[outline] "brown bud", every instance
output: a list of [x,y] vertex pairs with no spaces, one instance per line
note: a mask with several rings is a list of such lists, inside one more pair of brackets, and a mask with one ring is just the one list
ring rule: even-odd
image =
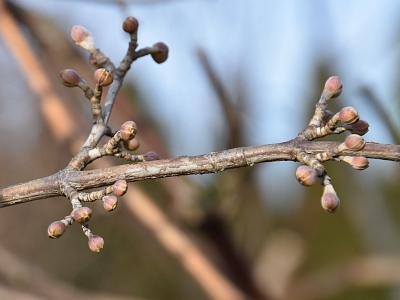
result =
[[66,231],[67,227],[65,223],[61,221],[55,221],[49,225],[48,230],[47,230],[49,238],[58,238],[62,236]]
[[299,182],[301,184],[305,186],[311,186],[315,184],[318,178],[316,170],[314,168],[304,165],[298,167],[295,174],[297,179]]
[[95,48],[95,45],[93,37],[91,33],[85,28],[82,26],[76,25],[72,27],[71,32],[71,37],[74,42],[82,48],[90,51],[90,50]]
[[355,134],[351,134],[346,138],[345,142],[344,142],[348,150],[350,150],[357,151],[362,149],[365,145],[365,140],[359,135]]
[[105,210],[110,211],[114,210],[117,206],[117,201],[118,203],[117,197],[113,196],[105,196],[102,198],[103,204],[103,206]]
[[346,126],[352,134],[357,134],[361,136],[366,134],[368,131],[369,125],[366,121],[362,120],[358,120],[358,121],[348,126]]
[[88,244],[91,251],[95,252],[99,252],[104,246],[104,239],[101,237],[97,235],[91,235],[88,241]]
[[358,121],[359,119],[358,112],[352,107],[344,107],[346,108],[342,108],[339,114],[339,117],[342,122],[346,124],[352,124]]
[[81,207],[76,209],[71,213],[71,217],[77,222],[80,223],[84,223],[90,220],[90,219],[92,215],[92,210],[88,207]]
[[359,170],[363,170],[369,167],[369,160],[366,158],[362,156],[358,156],[352,157],[348,156],[344,156],[340,158],[342,159],[341,160],[346,162],[350,164],[354,169]]
[[153,151],[149,151],[151,152],[148,152],[144,155],[145,161],[151,161],[160,160],[160,159],[159,155],[155,152]]
[[137,131],[137,126],[135,122],[133,121],[127,121],[121,125],[121,127],[120,131],[121,137],[124,141],[128,141],[133,139],[136,135]]
[[62,84],[67,87],[74,87],[78,86],[83,83],[86,83],[82,77],[74,70],[70,69],[65,69],[60,72],[59,78]]
[[330,213],[333,213],[337,211],[340,206],[340,200],[337,195],[332,185],[330,184],[329,184],[324,187],[324,190],[323,195],[321,199],[321,204],[324,210]]
[[135,17],[129,16],[124,21],[122,27],[124,31],[132,34],[138,30],[139,23],[137,19]]
[[94,79],[97,85],[98,84],[100,86],[106,86],[110,85],[113,81],[113,75],[109,71],[104,68],[99,68],[101,69],[97,69],[94,73]]
[[128,141],[124,141],[124,147],[129,150],[132,151],[136,150],[140,147],[140,143],[139,142],[136,138],[131,139],[133,140]]
[[114,183],[112,187],[113,193],[117,196],[122,196],[126,193],[128,186],[127,187],[127,182],[124,180],[118,180],[118,181]]
[[162,42],[160,42],[153,45],[151,55],[154,61],[160,64],[166,61],[168,57],[168,55],[169,49],[167,45]]
[[342,83],[339,77],[337,76],[333,76],[329,78],[328,79],[325,84],[325,89],[328,93],[330,97],[331,98],[335,98],[339,96],[341,94],[342,90]]

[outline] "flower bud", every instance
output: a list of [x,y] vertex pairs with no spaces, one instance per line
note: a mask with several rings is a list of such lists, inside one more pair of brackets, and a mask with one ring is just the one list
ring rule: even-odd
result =
[[89,239],[88,242],[89,247],[91,251],[95,252],[99,252],[104,246],[104,239],[101,237],[97,235],[94,235],[92,234]]
[[298,167],[295,174],[297,179],[299,182],[301,184],[305,186],[311,186],[315,184],[318,178],[316,170],[314,168],[304,165]]
[[103,206],[105,210],[110,211],[114,210],[117,206],[117,201],[118,203],[117,197],[113,196],[105,196],[102,198],[103,204]]
[[94,79],[96,83],[97,84],[102,87],[110,85],[113,81],[113,75],[109,71],[104,68],[99,68],[101,69],[97,69],[94,73]]
[[74,87],[79,86],[83,84],[86,84],[85,80],[74,70],[70,69],[65,69],[60,72],[59,78],[62,84],[67,87]]
[[66,231],[67,227],[65,223],[61,221],[55,221],[49,225],[48,230],[47,230],[49,238],[58,238],[62,236]]
[[122,27],[124,31],[132,34],[138,30],[139,23],[137,19],[135,17],[129,16],[124,21]]
[[324,190],[323,195],[321,199],[321,204],[324,210],[330,213],[333,213],[337,211],[337,210],[340,206],[340,200],[337,195],[332,185],[330,184],[329,184],[324,187]]
[[346,108],[342,108],[339,114],[339,117],[342,122],[346,124],[352,124],[358,121],[359,119],[358,112],[352,107],[344,107]]
[[153,151],[149,151],[151,152],[148,152],[144,155],[145,161],[151,161],[160,160],[160,159],[159,155],[155,152]]
[[84,223],[90,220],[90,219],[92,215],[92,210],[88,207],[81,207],[76,209],[71,213],[71,217],[77,222],[80,223]]
[[160,42],[153,45],[151,55],[154,61],[160,64],[166,61],[168,57],[168,55],[169,49],[167,45],[162,42]]
[[346,138],[345,142],[344,142],[348,150],[350,150],[357,151],[362,149],[365,145],[365,140],[359,135],[355,134],[351,134]]
[[369,125],[366,121],[362,120],[358,120],[358,121],[348,126],[347,127],[352,134],[357,134],[361,136],[367,133],[369,129]]
[[136,138],[131,139],[133,140],[128,141],[124,141],[124,147],[129,150],[132,151],[136,150],[140,147],[140,143],[139,142]]
[[85,28],[82,26],[76,25],[72,27],[71,32],[71,37],[74,42],[79,46],[84,49],[89,51],[95,48],[96,47],[94,41],[94,39],[91,33]]
[[117,196],[122,196],[126,193],[128,186],[127,187],[127,182],[124,180],[118,180],[118,181],[114,183],[112,187],[113,193]]
[[350,164],[354,169],[359,170],[363,170],[369,167],[369,160],[366,158],[362,156],[358,156],[352,157],[348,156],[344,156],[340,158],[341,160],[346,162]]
[[325,84],[325,91],[329,93],[330,98],[335,98],[339,96],[341,94],[342,90],[342,83],[339,77],[337,76],[333,76],[329,78],[328,79]]
[[136,135],[137,131],[137,126],[135,122],[133,121],[127,121],[121,125],[121,127],[120,131],[121,137],[124,141],[128,141],[133,139]]

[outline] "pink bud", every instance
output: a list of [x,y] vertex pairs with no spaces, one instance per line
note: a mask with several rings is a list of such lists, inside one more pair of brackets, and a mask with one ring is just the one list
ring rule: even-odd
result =
[[159,155],[155,152],[153,151],[149,151],[151,152],[148,152],[144,155],[145,161],[151,161],[160,160],[160,159]]
[[330,213],[334,213],[335,212],[339,209],[340,205],[340,200],[337,196],[336,192],[331,184],[329,184],[324,187],[324,190],[323,195],[321,199],[321,204],[324,210]]
[[315,184],[318,178],[316,170],[314,168],[304,165],[298,167],[295,174],[297,179],[299,182],[301,184],[305,186],[311,186]]
[[101,237],[97,235],[91,235],[88,241],[88,244],[91,251],[95,252],[99,252],[104,246],[104,239]]
[[124,180],[118,180],[117,183],[116,181],[112,187],[113,193],[117,196],[122,196],[126,193],[128,186],[127,187],[127,182]]
[[357,151],[362,149],[365,145],[365,140],[359,135],[355,134],[351,134],[346,138],[345,142],[344,142],[348,150],[350,150]]
[[128,141],[133,139],[136,135],[137,131],[137,126],[135,122],[133,121],[127,121],[121,125],[121,129],[120,131],[121,137],[124,141]]
[[80,223],[84,223],[90,220],[90,219],[92,215],[92,210],[88,207],[82,207],[75,209],[71,214],[72,218],[77,222]]
[[325,90],[329,93],[330,97],[331,98],[335,98],[339,96],[341,94],[342,90],[342,83],[339,77],[337,76],[333,76],[329,78],[328,79],[325,84]]
[[342,108],[339,114],[339,117],[342,122],[347,124],[351,124],[356,122],[360,119],[359,118],[357,111],[352,107],[344,107],[346,108]]
[[321,204],[324,210],[330,213],[334,213],[335,212],[339,209],[340,205],[340,200],[337,196],[336,194],[328,193],[326,194],[324,194],[321,199]]
[[76,25],[71,28],[71,37],[74,42],[78,43],[84,41],[87,37],[91,35],[91,34],[85,27],[78,25]]
[[91,33],[85,28],[82,26],[76,25],[72,27],[71,32],[71,37],[72,39],[76,44],[84,49],[89,51],[95,48],[95,45],[93,37]]
[[58,238],[62,236],[66,231],[67,227],[65,223],[61,221],[55,221],[49,225],[48,230],[47,230],[49,238]]
[[75,87],[82,83],[86,83],[82,77],[74,70],[70,69],[65,69],[60,72],[59,78],[62,84],[67,87]]
[[346,162],[350,164],[354,169],[359,170],[363,170],[369,167],[369,162],[367,158],[362,156],[358,156],[352,157],[348,156],[344,156],[340,158],[341,160]]
[[114,210],[117,206],[117,201],[118,203],[117,197],[113,196],[105,196],[102,198],[103,204],[103,206],[105,210],[110,211]]

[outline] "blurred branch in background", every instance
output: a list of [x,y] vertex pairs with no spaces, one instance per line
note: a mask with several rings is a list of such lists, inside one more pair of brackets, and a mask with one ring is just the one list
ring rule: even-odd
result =
[[381,103],[373,90],[369,87],[364,86],[360,88],[360,93],[369,104],[377,115],[381,118],[381,121],[385,124],[388,131],[396,144],[400,144],[400,133],[397,125],[393,122],[388,113]]
[[64,103],[60,99],[52,87],[51,81],[47,77],[40,65],[40,60],[37,59],[22,34],[17,23],[7,7],[7,2],[0,0],[0,28],[3,38],[9,46],[20,66],[23,70],[31,89],[36,93],[41,101],[41,106],[44,116],[49,124],[49,129],[53,131],[53,137],[59,141],[65,140],[67,136],[71,137],[73,133],[77,131],[77,125],[72,121],[73,117],[66,111]]
[[228,130],[228,141],[225,148],[227,149],[239,147],[243,145],[242,135],[240,130],[242,127],[242,123],[240,119],[241,115],[239,112],[241,112],[242,105],[243,99],[239,98],[237,102],[238,107],[234,107],[233,104],[232,97],[229,96],[229,92],[226,88],[213,68],[208,56],[202,47],[197,50],[197,55],[200,61],[201,66],[204,70],[207,77],[221,105],[223,113],[225,117]]
[[141,190],[134,188],[127,193],[127,205],[135,216],[147,227],[148,227],[158,240],[182,265],[203,287],[212,299],[230,299],[234,300],[239,299],[246,299],[246,296],[228,281],[213,264],[200,250],[195,243],[190,240],[184,233],[170,222],[164,215]]

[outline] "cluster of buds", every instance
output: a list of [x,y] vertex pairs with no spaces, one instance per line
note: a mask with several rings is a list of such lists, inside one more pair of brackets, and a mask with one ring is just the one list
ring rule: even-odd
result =
[[[107,211],[113,211],[117,206],[117,196],[123,196],[126,192],[128,187],[126,180],[119,180],[111,186],[106,187],[101,190],[89,193],[79,192],[70,186],[66,185],[64,190],[65,196],[71,200],[72,210],[70,214],[62,219],[63,220],[56,221],[50,224],[47,231],[50,238],[60,238],[66,231],[68,226],[73,224],[75,222],[80,223],[85,234],[88,235],[88,223],[91,219],[93,213],[91,208],[82,205],[82,202],[93,202],[99,200],[101,200],[103,204],[103,208]],[[94,235],[90,233],[89,242],[90,249],[92,249],[90,239],[94,237]],[[103,247],[96,247],[96,253]],[[100,239],[96,238],[97,242]],[[108,195],[112,193],[115,195]],[[105,244],[103,240],[102,245]]]
[[[79,192],[69,185],[65,184],[63,194],[71,200],[72,208],[71,213],[63,219],[52,223],[48,228],[48,236],[51,238],[60,238],[66,231],[68,226],[76,222],[81,224],[83,232],[89,238],[89,248],[95,252],[99,252],[104,245],[104,240],[99,236],[92,234],[88,227],[88,223],[92,217],[93,211],[88,207],[82,206],[82,202],[93,202],[98,200],[102,200],[103,208],[107,211],[112,211],[117,207],[118,197],[122,196],[126,193],[128,186],[126,180],[118,180],[111,186],[106,187],[100,190],[87,193],[83,192]],[[96,159],[106,156],[112,156],[119,157],[132,162],[140,162],[158,160],[159,156],[155,152],[151,151],[141,155],[134,155],[127,151],[122,151],[122,144],[130,142],[134,140],[137,132],[137,126],[135,122],[131,121],[126,121],[121,127],[102,147],[95,147],[89,150],[83,150],[70,162],[70,166],[75,169],[83,169],[82,165],[85,166]],[[135,149],[139,146],[137,141]]]
[[343,87],[339,77],[335,76],[331,76],[327,81],[316,107],[315,113],[310,122],[308,127],[298,135],[297,140],[312,140],[334,134],[339,134],[348,131],[354,134],[363,135],[368,132],[369,124],[365,121],[360,119],[357,111],[352,107],[346,107],[342,109],[338,113],[334,114],[329,110],[326,109],[328,105],[327,101],[340,95]]
[[121,127],[108,141],[108,142],[101,147],[97,147],[93,149],[89,150],[88,155],[92,158],[97,158],[108,155],[124,159],[131,162],[141,162],[159,160],[158,154],[153,151],[150,151],[144,154],[138,155],[134,155],[127,151],[122,151],[122,145],[127,146],[126,149],[132,151],[132,149],[137,150],[140,144],[135,138],[137,131],[137,124],[133,121],[126,121]]
[[[106,105],[103,109],[101,103],[103,92],[103,88],[111,85],[111,89],[118,90],[124,75],[129,68],[131,63],[138,58],[149,54],[156,63],[164,63],[168,57],[168,46],[160,41],[152,46],[137,50],[137,34],[139,26],[138,20],[133,17],[127,17],[123,23],[122,27],[125,32],[129,33],[131,39],[127,53],[118,68],[97,48],[92,34],[85,28],[81,26],[72,26],[71,37],[76,44],[90,53],[90,61],[96,69],[94,75],[95,89],[90,88],[86,80],[74,70],[66,69],[61,71],[59,77],[62,84],[67,87],[78,87],[83,91],[86,98],[90,101],[92,112],[94,128],[91,133],[100,133],[84,146],[72,159],[67,168],[78,171],[84,170],[86,166],[95,160],[105,156],[112,156],[125,159],[131,162],[139,162],[151,161],[160,159],[156,152],[151,151],[140,155],[134,155],[129,152],[139,149],[140,144],[136,137],[138,129],[136,123],[132,121],[125,122],[118,130],[114,130],[107,126],[108,117],[111,105]],[[74,223],[80,223],[84,234],[88,237],[88,244],[91,251],[98,252],[104,247],[104,240],[99,236],[92,233],[87,226],[93,215],[92,209],[81,204],[101,200],[103,207],[106,211],[112,211],[117,208],[118,198],[126,193],[128,187],[126,180],[118,180],[112,185],[91,193],[80,192],[66,182],[61,183],[63,195],[70,200],[72,207],[71,213],[62,219],[50,224],[47,231],[50,238],[59,238],[65,233],[68,227]],[[109,140],[102,146],[96,146],[103,135],[110,136]],[[118,87],[112,85],[116,77],[118,81]],[[128,151],[122,151],[123,147]]]
[[368,159],[362,155],[352,156],[345,153],[361,151],[366,143],[362,136],[368,132],[369,125],[365,120],[360,120],[358,112],[352,107],[345,107],[335,114],[327,109],[327,100],[340,96],[343,86],[338,76],[328,78],[321,96],[316,106],[315,113],[307,128],[297,136],[296,140],[301,141],[309,141],[329,135],[334,134],[339,134],[348,131],[352,134],[348,135],[344,142],[334,149],[313,155],[303,152],[297,153],[297,160],[304,165],[297,168],[295,176],[301,185],[310,186],[316,184],[318,177],[321,183],[324,187],[323,194],[321,198],[321,204],[326,212],[333,213],[340,207],[340,201],[323,164],[326,161],[330,160],[343,161],[349,164],[356,170],[363,170],[367,168],[369,164]]

